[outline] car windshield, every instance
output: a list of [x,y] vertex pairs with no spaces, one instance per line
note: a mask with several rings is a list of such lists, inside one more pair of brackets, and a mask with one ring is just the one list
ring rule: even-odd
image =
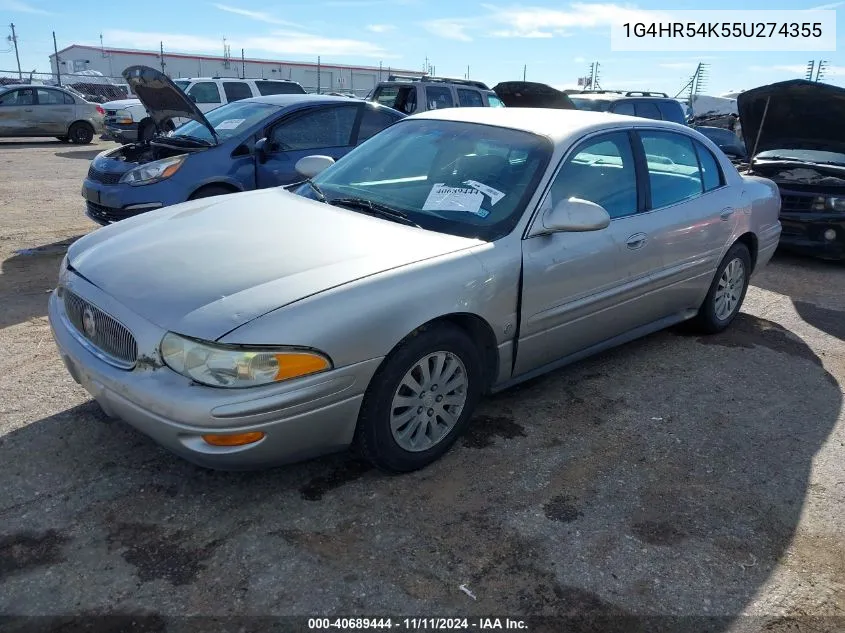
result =
[[[403,214],[409,220],[425,229],[491,241],[508,234],[518,222],[548,163],[553,150],[552,143],[545,137],[522,131],[473,123],[422,119],[402,121],[377,134],[313,179],[329,203],[342,199],[358,199],[356,210],[360,210],[362,200]],[[304,183],[294,192],[307,197],[320,198],[314,188]]]
[[[257,102],[238,101],[220,107],[206,113],[205,117],[214,128],[221,142],[241,133],[279,110],[280,106]],[[198,138],[210,142],[214,141],[210,132],[206,126],[196,121],[189,121],[176,129],[170,136]]]
[[174,82],[181,90],[185,91],[188,86],[190,83],[190,81],[185,81],[175,80]]
[[579,98],[580,97],[570,95],[570,99],[575,105],[578,110],[603,111],[607,111],[612,101],[601,99]]

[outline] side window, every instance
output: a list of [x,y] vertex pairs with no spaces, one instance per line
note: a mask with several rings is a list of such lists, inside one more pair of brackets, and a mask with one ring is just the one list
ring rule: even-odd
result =
[[611,111],[616,114],[632,116],[635,116],[635,113],[633,104],[629,102],[621,102],[623,103],[616,104],[612,106]]
[[487,95],[489,107],[505,107],[505,105],[498,96],[493,93],[488,93]]
[[692,139],[686,136],[670,132],[642,132],[640,136],[646,155],[652,201],[651,208],[656,209],[672,205],[697,196],[704,192],[702,176]]
[[217,104],[221,103],[220,94],[217,85],[213,82],[200,82],[195,84],[189,89],[188,94],[197,104]]
[[376,89],[374,95],[374,100],[380,104],[390,107],[396,107],[395,105],[399,91],[399,86],[381,86]]
[[578,147],[560,170],[551,186],[550,195],[552,205],[571,197],[575,197],[602,205],[614,219],[635,214],[637,210],[637,185],[634,158],[628,135],[624,132],[616,132],[586,141]]
[[425,90],[426,94],[426,99],[429,110],[448,108],[455,107],[450,88],[442,86],[427,86]]
[[304,89],[298,84],[293,82],[273,81],[256,81],[256,86],[259,92],[263,96],[281,94],[305,94]]
[[368,139],[398,120],[397,115],[389,113],[382,108],[374,107],[365,105],[360,125],[357,142],[360,143]]
[[635,104],[635,108],[636,116],[651,119],[661,120],[662,118],[660,111],[654,103],[646,101],[647,102],[639,102]]
[[663,120],[666,120],[682,124],[686,122],[684,112],[679,103],[662,101],[657,103],[657,105],[661,113]]
[[64,103],[70,105],[75,105],[76,102],[72,96],[66,93],[62,93],[63,97]]
[[697,151],[701,169],[704,191],[709,191],[719,188],[724,184],[723,175],[719,166],[718,162],[712,153],[702,144],[696,141],[695,146]]
[[271,133],[272,151],[311,150],[325,148],[346,146],[350,144],[352,130],[357,116],[358,106],[354,105],[347,106],[325,107],[308,111],[283,122],[273,129]]
[[227,101],[231,102],[252,97],[253,96],[251,91],[249,85],[243,82],[224,82],[223,86]]
[[34,90],[28,88],[26,89],[21,89],[8,92],[1,96],[0,97],[0,106],[26,106],[33,105],[35,101],[34,96]]
[[462,107],[483,107],[484,105],[481,93],[475,90],[465,89],[457,89],[459,104]]
[[64,105],[65,102],[63,93],[53,90],[37,88],[38,105]]

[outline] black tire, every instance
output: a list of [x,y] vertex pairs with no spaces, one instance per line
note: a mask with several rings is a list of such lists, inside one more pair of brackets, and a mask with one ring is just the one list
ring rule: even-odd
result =
[[63,143],[69,143],[70,141],[68,136],[57,136],[56,139]]
[[194,192],[188,199],[192,200],[210,197],[234,193],[236,192],[228,187],[220,185],[209,185],[201,188]]
[[68,131],[68,134],[70,141],[76,144],[89,144],[92,142],[94,135],[94,129],[90,124],[83,122],[76,122],[71,125]]
[[[714,334],[724,331],[733,321],[740,310],[748,288],[751,271],[751,257],[747,246],[741,243],[735,243],[727,252],[717,270],[707,295],[704,301],[692,323],[696,330],[706,334]],[[727,315],[721,318],[717,314],[717,299],[726,269],[736,260],[743,266],[743,282],[737,303]]]
[[[456,326],[444,323],[421,329],[408,337],[391,352],[374,375],[365,393],[360,412],[353,445],[354,450],[377,468],[390,473],[410,472],[427,466],[445,454],[465,430],[481,395],[483,371],[479,352],[472,340],[464,331]],[[460,359],[466,371],[465,401],[454,425],[432,447],[418,451],[407,450],[398,444],[391,429],[390,417],[394,396],[399,394],[400,386],[406,374],[429,355],[444,351]],[[422,415],[431,416],[431,408]],[[430,391],[437,391],[437,384]],[[426,398],[430,392],[425,389]],[[406,407],[410,411],[415,407]]]
[[147,142],[151,140],[155,135],[156,130],[155,125],[150,119],[142,121],[139,125],[138,132],[138,142]]

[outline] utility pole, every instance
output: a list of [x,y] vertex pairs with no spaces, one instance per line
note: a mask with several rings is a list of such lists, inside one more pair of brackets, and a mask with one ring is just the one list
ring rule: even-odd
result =
[[22,76],[18,48],[15,27],[13,23],[10,26],[12,35],[11,36],[11,40],[14,46],[17,64],[19,79],[22,80]]
[[467,68],[466,79],[469,80],[470,76],[470,67],[468,64]]
[[54,30],[52,33],[54,45],[54,52],[56,61],[57,79],[58,86],[62,86],[61,79],[60,66],[60,62],[57,48],[57,44],[55,32]]
[[163,46],[163,42],[164,41],[160,42],[160,60],[161,70],[162,74],[165,74],[165,66]]
[[815,67],[815,60],[810,60],[807,65],[805,77],[806,81],[812,81],[814,73]]
[[321,60],[320,56],[318,56],[317,65],[317,94],[321,94]]
[[244,50],[242,47],[242,78],[244,79],[246,78],[245,67],[245,61]]
[[818,82],[823,78],[824,72],[827,68],[827,60],[819,60],[816,72],[816,76],[815,81]]
[[524,65],[523,74],[523,81],[526,81],[527,67],[527,65]]
[[379,64],[379,82],[383,81],[382,80],[382,61],[380,61]]

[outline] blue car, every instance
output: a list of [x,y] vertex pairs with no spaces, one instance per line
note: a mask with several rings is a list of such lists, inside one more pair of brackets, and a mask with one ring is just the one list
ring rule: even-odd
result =
[[304,179],[294,168],[298,160],[309,155],[325,155],[337,160],[353,148],[406,115],[388,107],[341,97],[314,95],[276,95],[250,98],[232,102],[203,114],[194,102],[166,76],[152,67],[134,66],[126,69],[124,75],[132,90],[141,100],[159,129],[164,130],[171,121],[184,122],[170,133],[101,153],[92,162],[82,188],[88,217],[103,226],[147,211],[193,199],[263,188],[287,185]]

